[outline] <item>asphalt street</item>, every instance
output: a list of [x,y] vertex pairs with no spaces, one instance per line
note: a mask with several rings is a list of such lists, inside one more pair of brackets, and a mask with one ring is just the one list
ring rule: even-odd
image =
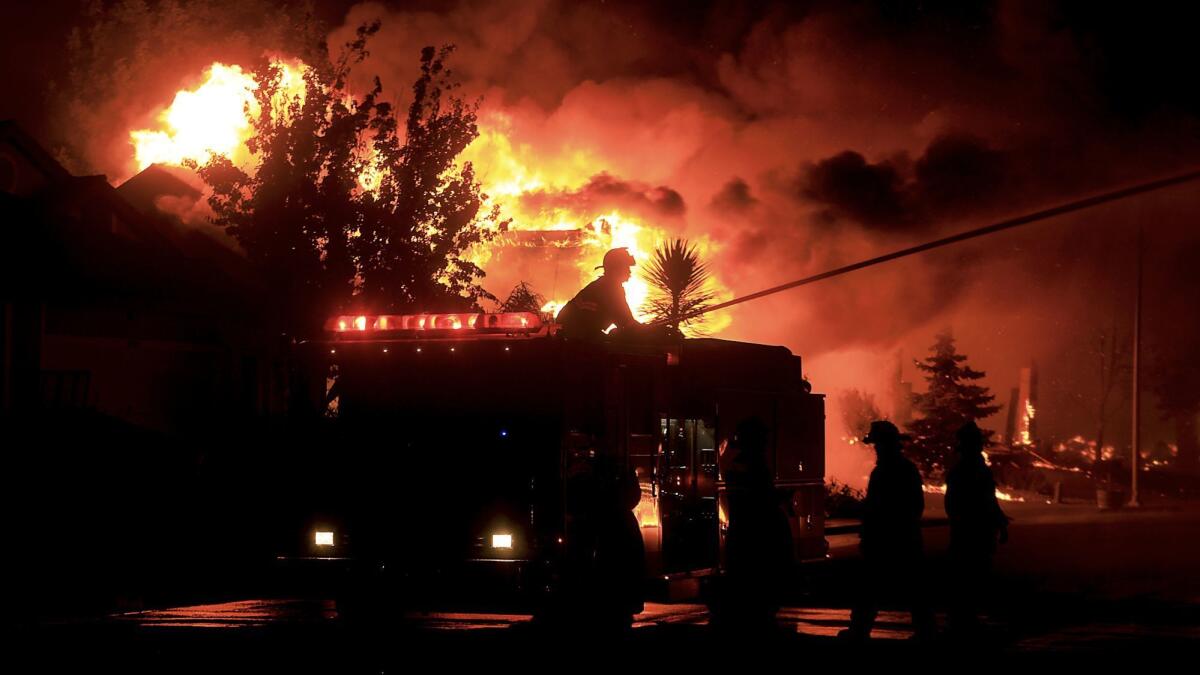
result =
[[[810,567],[802,589],[778,615],[778,629],[773,635],[731,636],[710,625],[707,608],[695,602],[649,603],[627,634],[594,636],[567,626],[535,627],[529,615],[492,612],[411,613],[399,609],[369,627],[341,621],[333,600],[309,597],[230,598],[220,602],[138,611],[48,624],[32,629],[23,641],[50,670],[113,662],[129,670],[175,672],[220,663],[235,670],[242,665],[255,670],[301,672],[309,667],[362,672],[403,671],[410,658],[501,661],[560,650],[570,658],[586,652],[616,659],[620,655],[731,658],[737,654],[774,652],[837,659],[875,655],[919,658],[932,647],[911,643],[908,616],[897,606],[882,612],[869,645],[845,645],[835,636],[849,621],[849,603],[856,581],[856,536],[848,533],[830,536],[831,557]],[[1061,657],[1103,660],[1114,654],[1162,654],[1193,651],[1200,643],[1200,589],[1194,572],[1200,565],[1200,508],[1180,506],[1102,513],[1089,505],[1006,504],[1013,519],[1010,542],[997,555],[996,578],[983,641],[970,645],[971,652],[995,654],[999,658],[1030,659]],[[945,527],[936,525],[925,529],[929,568],[928,593],[937,607],[945,607]],[[944,653],[958,646],[948,642],[932,648]],[[929,514],[936,522],[939,506],[933,500]]]

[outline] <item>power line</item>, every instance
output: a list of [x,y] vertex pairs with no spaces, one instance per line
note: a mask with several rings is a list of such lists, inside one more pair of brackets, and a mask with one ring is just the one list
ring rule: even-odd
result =
[[[683,318],[693,318],[714,311],[730,307],[787,290],[827,279],[868,267],[941,247],[1100,205],[1137,195],[1159,190],[1200,179],[1200,168],[1181,174],[1095,195],[967,231],[840,267],[769,288],[705,308],[687,315]],[[655,325],[665,323],[661,320],[652,323]]]

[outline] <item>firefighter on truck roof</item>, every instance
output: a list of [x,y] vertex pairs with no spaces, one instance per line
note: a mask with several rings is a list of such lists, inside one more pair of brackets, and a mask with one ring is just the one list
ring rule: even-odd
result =
[[626,300],[623,286],[631,277],[631,268],[637,263],[626,247],[612,249],[605,254],[602,265],[596,268],[604,270],[604,274],[586,286],[562,308],[556,320],[562,325],[561,332],[567,338],[587,340],[601,339],[608,327],[615,324],[619,332],[642,325],[634,317]]

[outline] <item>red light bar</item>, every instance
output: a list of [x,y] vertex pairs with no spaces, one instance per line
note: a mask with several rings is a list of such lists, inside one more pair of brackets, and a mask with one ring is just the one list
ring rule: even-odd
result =
[[532,332],[542,328],[542,319],[534,312],[508,312],[495,314],[463,313],[403,315],[342,315],[331,318],[325,323],[325,329],[330,332],[356,334],[407,332],[482,332]]

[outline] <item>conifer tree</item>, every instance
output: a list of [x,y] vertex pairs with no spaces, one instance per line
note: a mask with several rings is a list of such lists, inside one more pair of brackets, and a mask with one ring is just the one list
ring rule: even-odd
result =
[[[944,469],[948,458],[952,456],[956,440],[956,432],[965,422],[981,420],[996,413],[1000,406],[990,405],[995,398],[986,387],[975,383],[985,377],[985,372],[975,370],[966,364],[968,356],[958,353],[952,334],[947,330],[937,335],[930,355],[916,365],[925,375],[927,385],[926,392],[913,395],[914,409],[922,415],[909,424],[908,429],[913,437],[909,447],[910,456],[927,472]],[[984,430],[985,436],[990,438],[992,431]]]

